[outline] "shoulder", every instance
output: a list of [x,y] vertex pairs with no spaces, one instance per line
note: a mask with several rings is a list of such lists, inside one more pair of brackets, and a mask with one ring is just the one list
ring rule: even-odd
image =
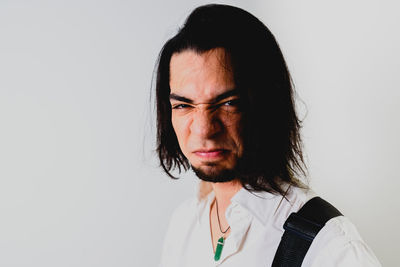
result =
[[286,191],[285,196],[278,195],[274,195],[273,200],[276,206],[274,213],[275,214],[274,219],[275,226],[280,229],[283,234],[283,226],[285,222],[291,213],[298,212],[301,207],[309,200],[318,195],[312,189],[308,188],[302,188],[293,186],[289,186]]
[[[313,267],[323,266],[326,267],[342,266],[346,267],[377,266],[381,266],[373,252],[363,240],[354,224],[346,216],[339,216],[329,220],[317,235],[311,245],[304,259],[302,266]],[[315,197],[318,196],[313,190],[295,187],[290,187],[287,194],[287,198],[280,209],[285,220],[293,212],[297,212],[306,202]],[[285,222],[282,220],[282,224]]]
[[196,215],[196,211],[198,208],[198,202],[196,198],[194,196],[183,201],[176,207],[172,213],[169,224],[169,230],[171,230],[171,228],[178,227],[179,229],[179,225],[182,224],[182,219],[183,219],[187,222],[188,220],[193,219]]
[[346,217],[339,216],[328,221],[315,238],[307,253],[302,266],[324,266],[328,267],[339,266],[347,266],[351,267],[366,266],[381,266],[375,255],[361,237],[353,223]]
[[185,246],[186,234],[190,232],[190,228],[196,221],[196,214],[195,210],[196,206],[196,198],[189,198],[180,203],[174,210],[171,216],[166,233],[164,237],[163,247],[162,249],[160,265],[158,266],[177,266],[179,265],[177,261],[180,257],[179,255],[184,247]]

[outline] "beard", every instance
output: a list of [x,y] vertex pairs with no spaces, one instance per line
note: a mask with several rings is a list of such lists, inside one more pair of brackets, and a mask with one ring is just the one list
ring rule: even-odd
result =
[[192,165],[191,167],[197,177],[204,181],[216,183],[227,182],[234,180],[238,175],[237,176],[237,171],[234,169],[218,169],[217,165],[211,164],[210,164],[206,166],[207,170],[205,170],[201,168],[197,168]]

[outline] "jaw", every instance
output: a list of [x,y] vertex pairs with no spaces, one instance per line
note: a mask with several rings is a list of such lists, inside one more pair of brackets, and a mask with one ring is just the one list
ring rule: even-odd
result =
[[230,169],[220,168],[217,166],[207,166],[205,167],[203,166],[199,168],[192,166],[192,169],[198,177],[199,178],[204,181],[216,183],[217,182],[226,182],[234,180],[237,176],[236,170],[234,169]]

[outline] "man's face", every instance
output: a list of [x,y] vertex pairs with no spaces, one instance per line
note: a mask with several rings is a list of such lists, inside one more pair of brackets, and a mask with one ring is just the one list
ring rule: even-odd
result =
[[242,125],[241,120],[242,116],[239,105],[239,97],[233,79],[231,69],[226,65],[225,54],[223,48],[217,48],[200,54],[191,50],[187,50],[173,54],[170,64],[170,86],[171,90],[170,99],[172,110],[172,124],[182,152],[189,161],[198,176],[206,181],[220,182],[232,180],[235,167],[243,152],[241,132]]

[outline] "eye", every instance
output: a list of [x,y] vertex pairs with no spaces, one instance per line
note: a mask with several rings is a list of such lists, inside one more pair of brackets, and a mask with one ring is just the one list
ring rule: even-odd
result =
[[172,108],[173,109],[183,109],[191,107],[190,106],[186,104],[175,104],[177,105],[173,105]]
[[238,106],[239,102],[239,99],[231,99],[233,100],[229,100],[223,103],[223,106]]
[[225,106],[230,106],[234,104],[235,103],[231,100],[227,101],[222,104]]
[[232,113],[239,112],[239,99],[232,99],[227,101],[226,101],[218,105],[221,109],[222,110],[226,112]]

